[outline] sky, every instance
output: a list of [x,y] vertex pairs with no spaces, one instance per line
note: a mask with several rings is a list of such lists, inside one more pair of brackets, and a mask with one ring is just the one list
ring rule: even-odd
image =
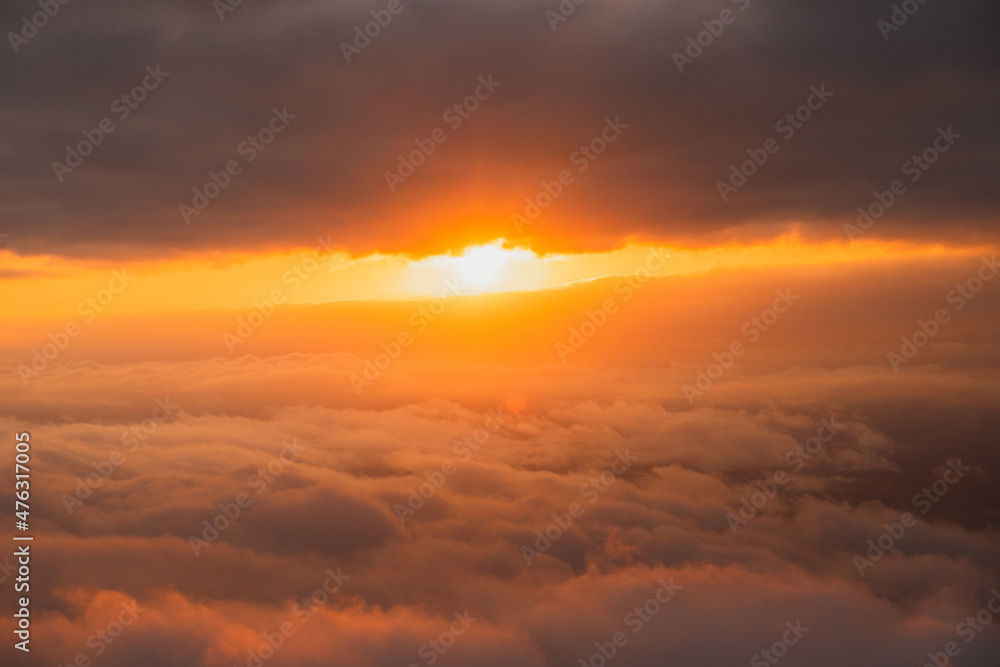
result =
[[[66,2],[13,0],[0,7],[0,458],[4,547],[0,552],[3,665],[203,667],[464,667],[619,667],[761,665],[992,667],[1000,656],[999,269],[997,4],[981,1],[792,3],[785,0],[439,0]],[[19,582],[16,537],[30,536],[29,589]],[[15,463],[29,441],[30,485],[19,484]],[[28,527],[17,528],[16,493],[28,490]],[[21,608],[30,608],[30,642],[12,632]]]
[[[878,27],[892,16],[892,2],[654,2],[589,0],[551,29],[558,3],[527,0],[465,2],[401,0],[401,11],[348,63],[343,48],[386,2],[244,2],[220,20],[211,2],[196,0],[142,4],[105,0],[82,7],[68,3],[28,42],[10,46],[1,63],[0,182],[4,191],[0,222],[14,251],[86,257],[156,256],[227,248],[251,251],[309,247],[316,236],[329,234],[353,252],[439,252],[519,234],[510,219],[564,170],[573,170],[574,183],[523,235],[544,251],[610,249],[631,238],[701,245],[774,238],[798,224],[810,239],[843,238],[842,226],[902,174],[903,164],[932,145],[941,127],[962,137],[871,233],[883,239],[994,239],[997,77],[996,4],[985,2],[926,3],[895,32]],[[740,191],[723,201],[716,184],[771,137],[780,147]],[[178,209],[233,159],[243,169],[204,211],[186,220]],[[446,140],[393,191],[384,174],[440,128]],[[52,166],[106,118],[114,130],[70,173]],[[731,22],[690,64],[684,61],[692,39],[727,8]],[[608,118],[621,123],[620,136],[595,160],[571,156],[599,136]],[[775,124],[807,102],[815,85],[830,95],[805,123]],[[271,144],[239,146],[268,125],[276,110],[293,116]],[[37,4],[11,1],[0,12],[0,21],[12,32]],[[485,97],[471,113],[453,111],[478,89]],[[152,88],[132,101],[131,91],[145,80]],[[497,83],[482,89],[481,75]]]

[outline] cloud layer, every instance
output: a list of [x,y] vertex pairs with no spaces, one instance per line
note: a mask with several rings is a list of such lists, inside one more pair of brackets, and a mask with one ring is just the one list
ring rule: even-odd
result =
[[[478,310],[474,299],[439,323],[442,339],[426,338],[358,394],[350,383],[381,338],[368,332],[369,349],[302,350],[285,334],[260,345],[253,356],[209,358],[197,346],[147,362],[120,347],[83,362],[68,353],[25,387],[11,365],[0,380],[4,432],[30,430],[35,452],[33,514],[38,539],[33,569],[36,640],[29,664],[68,664],[82,652],[99,664],[246,665],[284,625],[289,631],[266,665],[431,665],[576,665],[624,632],[614,665],[745,663],[786,636],[789,622],[809,629],[788,651],[788,664],[914,665],[956,640],[962,665],[991,666],[1000,650],[995,622],[968,638],[967,617],[983,609],[999,581],[996,343],[983,333],[996,312],[996,297],[986,291],[897,374],[884,355],[970,266],[928,263],[907,274],[897,266],[671,279],[640,293],[565,365],[559,362],[552,345],[610,285],[582,285],[558,295],[564,312],[547,305],[554,327],[536,329],[539,351],[524,348],[528,362],[454,344]],[[740,332],[741,323],[774,303],[774,286],[791,284],[803,297],[755,344]],[[746,354],[691,403],[682,392],[733,339],[747,342]],[[97,656],[100,638],[131,604],[142,608],[133,622]],[[882,556],[868,552],[906,513],[917,518]],[[267,325],[311,331],[315,321],[282,316]],[[667,604],[655,600],[663,583],[680,587]],[[881,309],[880,327],[858,314]],[[948,470],[958,460],[967,468],[956,481]],[[858,341],[833,350],[823,334],[840,341]],[[9,495],[14,480],[6,473],[0,486]],[[915,498],[930,490],[927,513]],[[285,354],[263,355],[281,340]]]

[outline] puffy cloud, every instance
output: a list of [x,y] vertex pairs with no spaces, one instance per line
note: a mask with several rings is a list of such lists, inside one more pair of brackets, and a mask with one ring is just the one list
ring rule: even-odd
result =
[[[915,664],[950,641],[960,642],[964,664],[991,666],[1000,646],[994,623],[966,643],[957,626],[984,606],[998,580],[995,345],[988,334],[998,298],[985,291],[899,374],[887,367],[884,353],[939,303],[953,278],[969,272],[963,261],[680,277],[652,283],[567,364],[557,362],[552,346],[610,286],[603,282],[524,298],[529,312],[547,312],[530,334],[518,333],[514,310],[502,296],[470,299],[358,395],[349,380],[408,310],[386,303],[377,318],[344,318],[344,305],[319,306],[294,319],[276,315],[244,358],[213,358],[198,341],[215,340],[228,315],[155,314],[122,323],[110,318],[26,387],[15,371],[25,349],[8,346],[0,382],[0,430],[31,432],[33,447],[33,616],[37,633],[30,664],[69,664],[81,651],[107,665],[131,664],[148,655],[155,665],[243,665],[285,621],[297,628],[267,664],[423,665],[459,612],[477,619],[440,658],[441,664],[577,665],[622,630],[628,639],[613,661],[622,665],[748,661],[800,620],[809,631],[788,652],[798,662],[830,666],[863,657],[877,664]],[[773,297],[775,285],[801,285],[802,300],[692,404],[681,392]],[[146,610],[98,657],[87,638],[111,624],[133,599]],[[662,578],[683,588],[635,633],[628,615],[654,596]],[[345,575],[342,586],[299,624],[294,605],[323,587],[331,572]],[[898,522],[906,512],[917,518],[882,556],[869,550]],[[137,326],[184,332],[191,346],[143,335]],[[959,458],[968,469],[957,482],[934,486]],[[815,441],[824,419],[838,428],[834,437]],[[479,345],[467,344],[471,324],[488,333]],[[926,488],[936,497],[925,514],[917,501]],[[507,408],[512,393],[526,397],[524,410]],[[14,479],[3,475],[0,493],[10,497]],[[855,556],[872,560],[861,577]],[[115,344],[131,331],[133,349]],[[627,449],[630,466],[613,464]],[[337,321],[356,328],[338,335]]]

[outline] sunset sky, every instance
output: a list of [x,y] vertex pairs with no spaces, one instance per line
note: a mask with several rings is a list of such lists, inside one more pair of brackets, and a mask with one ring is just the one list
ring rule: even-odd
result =
[[[630,667],[746,665],[995,667],[1000,656],[1000,262],[1000,124],[1000,6],[984,1],[594,0],[154,0],[13,0],[0,7],[0,313],[0,419],[4,536],[31,536],[30,590],[16,589],[18,540],[0,550],[0,607],[8,620],[0,663],[36,667],[322,667]],[[30,433],[30,529],[16,529],[16,443]],[[13,633],[22,596],[30,595],[30,644]]]

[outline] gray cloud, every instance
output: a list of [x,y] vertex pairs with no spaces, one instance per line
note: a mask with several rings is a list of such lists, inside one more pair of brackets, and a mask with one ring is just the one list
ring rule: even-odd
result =
[[[840,224],[898,176],[903,162],[930,144],[938,127],[953,126],[963,139],[902,198],[873,235],[952,240],[992,234],[997,205],[991,167],[997,149],[997,48],[991,30],[998,9],[988,2],[928,3],[886,43],[876,25],[892,8],[870,3],[752,3],[681,76],[670,55],[730,3],[588,3],[553,33],[542,12],[555,2],[461,3],[443,1],[404,3],[405,10],[348,66],[337,45],[369,17],[369,4],[305,2],[242,6],[220,24],[208,3],[102,4],[88,12],[70,3],[18,53],[2,59],[5,97],[0,107],[9,148],[0,158],[0,184],[6,193],[0,219],[14,249],[24,252],[169,254],[186,248],[302,245],[333,227],[346,247],[358,251],[431,243],[476,216],[484,235],[510,234],[509,215],[565,164],[574,148],[591,139],[605,116],[622,116],[631,129],[547,215],[553,231],[573,225],[582,244],[610,245],[631,233],[662,238],[760,237],[778,233],[794,221],[816,236],[840,237]],[[442,124],[441,112],[472,92],[477,76],[493,72],[504,85],[395,195],[382,178],[401,152]],[[825,84],[836,96],[725,204],[714,184],[771,135],[775,121],[804,102],[811,85]],[[239,143],[265,125],[275,105],[299,116],[189,227],[176,208],[236,154]],[[108,114],[110,102],[140,81],[145,67],[159,64],[171,75],[61,184],[50,165]],[[11,29],[34,4],[22,1],[6,8],[3,23]],[[427,211],[459,207],[429,222]],[[462,211],[464,192],[479,200]]]

